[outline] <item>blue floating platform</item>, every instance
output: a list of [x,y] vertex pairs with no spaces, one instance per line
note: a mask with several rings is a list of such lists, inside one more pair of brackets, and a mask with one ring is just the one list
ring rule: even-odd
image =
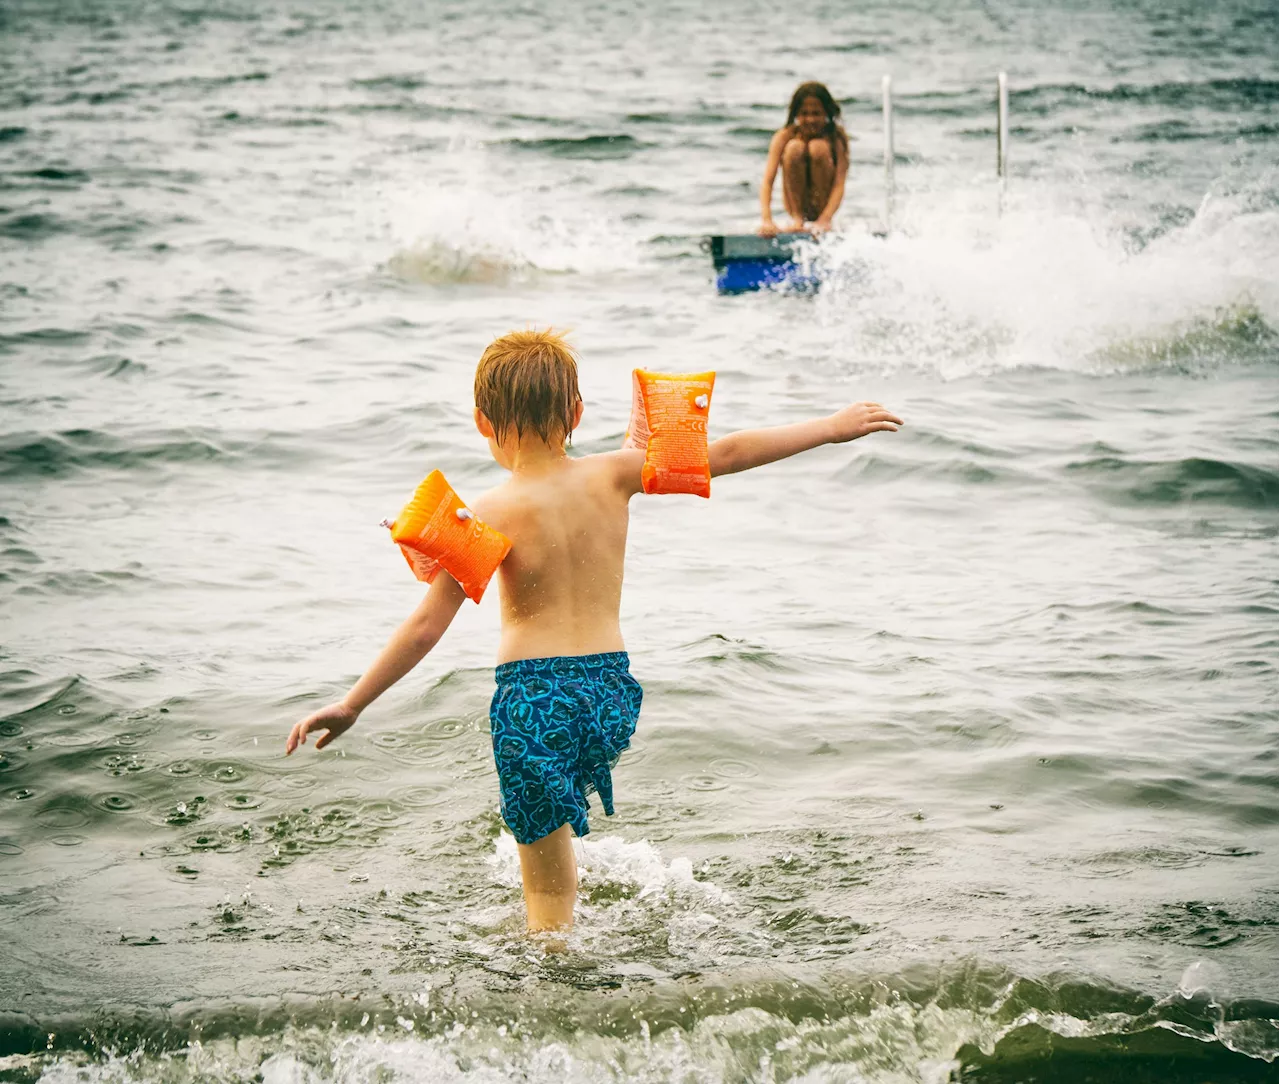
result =
[[715,235],[708,238],[708,244],[716,274],[716,289],[724,295],[770,288],[804,291],[816,290],[820,281],[815,269],[798,259],[796,247],[799,243],[811,241],[813,237],[806,233],[791,233],[768,237],[753,235]]

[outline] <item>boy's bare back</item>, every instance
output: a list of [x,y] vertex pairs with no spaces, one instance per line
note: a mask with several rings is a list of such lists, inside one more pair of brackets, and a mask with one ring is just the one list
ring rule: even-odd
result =
[[512,548],[499,570],[502,627],[498,663],[531,658],[592,654],[624,650],[619,615],[629,517],[628,502],[638,489],[643,454],[630,449],[575,459],[563,456],[517,466],[509,480],[473,503],[478,515],[512,540]]

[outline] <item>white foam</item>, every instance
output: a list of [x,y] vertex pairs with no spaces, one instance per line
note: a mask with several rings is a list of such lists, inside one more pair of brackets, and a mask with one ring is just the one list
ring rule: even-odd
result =
[[363,212],[373,218],[372,232],[383,236],[391,271],[416,281],[501,283],[526,279],[540,273],[597,274],[635,269],[640,263],[639,238],[617,221],[591,211],[564,189],[513,184],[501,174],[499,154],[473,142],[459,140],[450,148],[448,165],[429,174],[389,175],[375,198],[365,205]]
[[[1163,1019],[1147,1020],[1111,1012],[1088,1020],[1030,1010],[1010,1019],[1002,1003],[1017,985],[1011,983],[995,1006],[966,1007],[935,999],[919,1005],[901,996],[893,985],[879,985],[858,1014],[796,1019],[755,1006],[708,1015],[655,1031],[642,1019],[637,1033],[599,1033],[587,1028],[544,1035],[491,1019],[456,1020],[440,1032],[394,1013],[375,1024],[366,1015],[356,1033],[327,1029],[287,1027],[283,1034],[247,1035],[191,1043],[182,1058],[138,1052],[97,1062],[77,1052],[44,1063],[41,1084],[111,1084],[147,1080],[239,1080],[255,1077],[267,1084],[318,1084],[323,1081],[363,1084],[386,1080],[427,1080],[444,1084],[495,1084],[515,1079],[534,1084],[563,1080],[643,1084],[690,1079],[711,1082],[741,1080],[746,1066],[752,1079],[795,1082],[849,1079],[874,1084],[943,1084],[953,1078],[959,1049],[970,1043],[990,1056],[1003,1037],[1031,1024],[1067,1038],[1126,1034],[1133,1025],[1166,1027],[1190,1038],[1205,1040],[1205,1032]],[[1258,1055],[1267,1049],[1269,1022],[1253,1020],[1213,1028],[1225,1046]],[[42,1059],[0,1060],[0,1067],[24,1069]],[[1195,964],[1180,986],[1201,989]],[[505,865],[515,849],[504,847],[494,859]]]
[[46,1066],[41,1084],[117,1084],[146,1080],[261,1080],[266,1084],[367,1084],[388,1080],[429,1081],[440,1084],[502,1084],[513,1079],[538,1084],[570,1080],[584,1084],[664,1084],[672,1080],[729,1081],[742,1079],[743,1058],[752,1058],[760,1080],[823,1081],[834,1078],[863,1080],[871,1084],[944,1084],[954,1067],[953,1052],[962,1042],[984,1035],[989,1028],[967,1011],[894,1005],[875,1008],[867,1018],[794,1022],[754,1007],[703,1018],[689,1028],[671,1027],[652,1035],[644,1024],[639,1035],[618,1036],[576,1032],[571,1040],[544,1039],[482,1024],[453,1026],[441,1034],[423,1037],[393,1026],[362,1035],[291,1029],[282,1037],[249,1037],[190,1045],[183,1059],[113,1056],[96,1065],[79,1056],[65,1056]]
[[1196,960],[1185,968],[1177,987],[1177,994],[1184,999],[1192,999],[1198,996],[1212,997],[1221,993],[1227,980],[1226,973],[1220,965],[1206,960]]
[[[633,899],[715,903],[730,902],[729,894],[713,883],[695,879],[691,859],[679,855],[667,863],[653,844],[644,840],[629,842],[617,836],[593,836],[574,842],[581,884],[585,889],[595,885],[617,885],[634,891]],[[520,886],[519,856],[513,836],[504,830],[497,838],[493,855],[488,860],[499,883],[513,887]]]
[[1034,366],[1076,369],[1097,365],[1096,354],[1126,340],[1177,337],[1195,321],[1220,321],[1224,310],[1255,310],[1274,327],[1280,319],[1277,309],[1277,213],[1251,190],[1207,192],[1194,217],[1135,251],[1119,215],[1071,193],[1028,185],[1011,193],[999,214],[991,187],[919,194],[906,201],[888,237],[880,240],[859,229],[823,241],[822,252],[833,272],[833,289],[824,289],[815,308],[824,326],[846,331],[845,347],[889,363],[928,366],[951,378],[989,369]]

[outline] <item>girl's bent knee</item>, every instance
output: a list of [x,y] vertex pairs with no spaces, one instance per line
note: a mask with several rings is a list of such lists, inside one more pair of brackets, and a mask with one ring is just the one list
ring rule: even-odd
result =
[[803,139],[798,138],[794,138],[787,143],[783,150],[783,161],[786,163],[793,163],[803,158],[809,152],[809,148]]
[[817,163],[830,164],[832,161],[832,157],[830,145],[825,139],[814,139],[808,143],[808,152],[812,160]]

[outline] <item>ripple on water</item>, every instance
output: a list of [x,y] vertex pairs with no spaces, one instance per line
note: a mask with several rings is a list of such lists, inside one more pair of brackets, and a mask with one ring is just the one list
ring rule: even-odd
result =
[[107,774],[118,777],[150,771],[151,767],[141,755],[131,753],[129,754],[110,754],[102,762],[103,767]]
[[24,853],[24,848],[18,844],[10,841],[0,841],[0,856],[9,857],[15,857]]
[[99,738],[89,730],[75,732],[51,734],[45,735],[42,739],[43,743],[52,746],[63,748],[76,748],[97,744]]
[[82,809],[76,806],[66,805],[52,805],[38,811],[34,814],[34,820],[44,828],[58,830],[79,828],[88,823],[90,819],[88,814]]
[[[413,740],[403,734],[390,733],[377,736],[372,742],[383,755],[400,764],[411,766],[419,766],[446,757],[449,748],[442,744],[440,739]],[[457,737],[452,734],[448,737]]]
[[1263,934],[1270,938],[1275,936],[1275,911],[1267,904],[1262,909],[1240,908],[1205,901],[1191,900],[1186,902],[1158,904],[1148,916],[1141,932],[1162,941],[1175,943],[1198,949],[1212,949],[1231,944],[1241,939]]
[[219,853],[234,853],[240,851],[252,837],[252,831],[246,826],[232,828],[207,826],[199,830],[185,834],[182,838],[182,843],[192,852],[202,852],[215,851]]
[[159,823],[170,826],[183,826],[194,823],[206,813],[208,803],[206,797],[202,795],[197,795],[189,799],[178,801],[164,812]]
[[442,741],[455,738],[471,729],[467,721],[460,717],[445,717],[428,723],[421,728],[420,732],[424,738],[434,741]]
[[70,833],[52,837],[50,842],[59,847],[72,847],[80,845],[86,842],[86,837],[79,834]]
[[389,798],[392,802],[414,809],[424,808],[442,803],[449,798],[452,788],[444,785],[423,784],[409,787],[400,788],[391,792]]
[[182,856],[190,853],[190,847],[178,840],[171,840],[147,846],[139,852],[142,858],[150,860],[169,858]]
[[408,746],[408,741],[404,736],[393,733],[380,734],[371,739],[372,744],[381,749],[393,750],[403,748]]
[[760,774],[758,770],[751,765],[743,761],[730,758],[717,758],[710,762],[709,767],[714,774],[723,778],[736,780],[754,778]]
[[1101,852],[1081,859],[1078,863],[1081,876],[1096,879],[1122,877],[1144,868],[1165,869],[1186,869],[1205,864],[1208,856],[1203,853],[1156,848],[1141,848],[1137,849]]
[[338,842],[343,836],[343,826],[337,823],[322,823],[313,827],[308,834],[308,839],[312,844],[326,845]]
[[646,761],[649,755],[648,744],[646,740],[633,737],[621,755],[620,764],[628,768],[632,768]]
[[1210,857],[1245,858],[1258,856],[1261,852],[1242,845],[1230,845],[1217,848],[1204,849],[1200,852]]
[[117,792],[110,792],[97,796],[94,800],[94,805],[99,808],[111,813],[131,813],[146,807],[150,803],[145,800],[137,797]]
[[305,773],[283,775],[272,780],[263,787],[263,791],[267,796],[288,798],[303,794],[315,788],[319,782],[318,777]]
[[229,808],[241,810],[250,810],[257,809],[263,804],[264,800],[261,796],[250,793],[238,793],[224,797],[224,805]]
[[770,928],[784,935],[787,941],[802,945],[844,947],[855,940],[872,932],[872,927],[847,916],[831,915],[806,907],[797,907],[775,914],[766,921]]
[[366,817],[381,827],[392,827],[405,823],[407,817],[404,811],[395,807],[392,803],[386,802],[367,803],[363,808],[363,812]]
[[387,802],[350,802],[321,809],[303,809],[293,813],[285,813],[264,825],[269,854],[264,857],[262,864],[264,870],[283,867],[320,847],[336,846],[365,847],[373,843],[384,830],[403,824],[408,818],[406,812]]

